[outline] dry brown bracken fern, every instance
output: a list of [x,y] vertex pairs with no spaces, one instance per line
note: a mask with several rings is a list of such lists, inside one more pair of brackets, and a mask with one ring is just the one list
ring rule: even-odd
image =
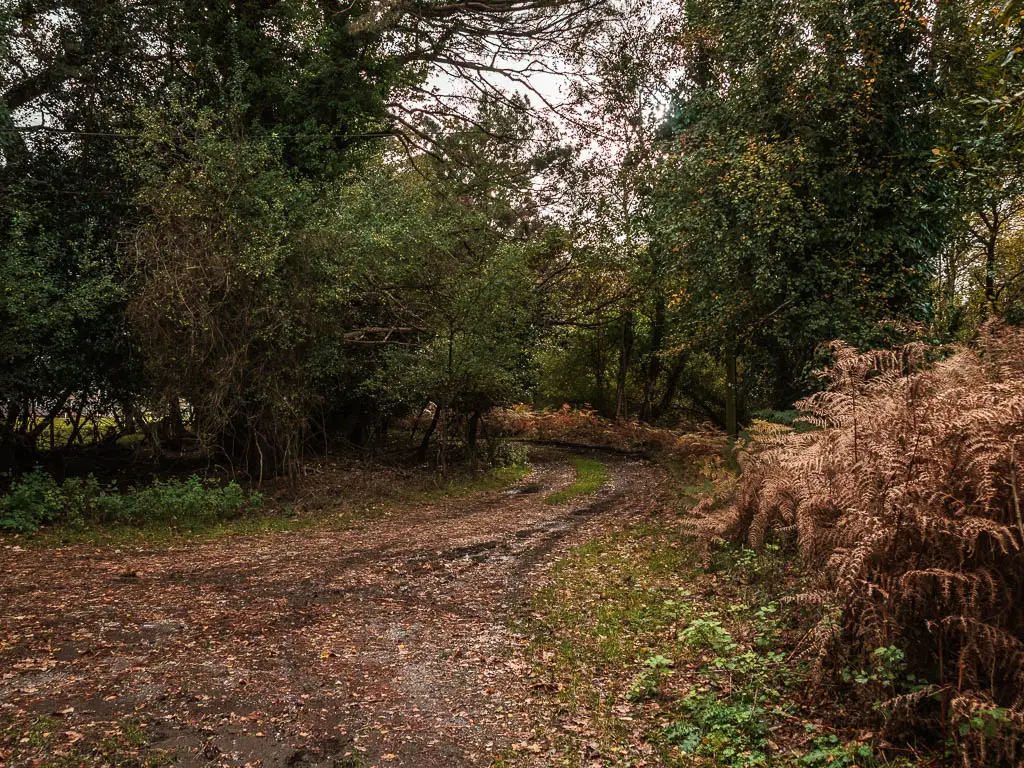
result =
[[[1024,476],[1024,331],[990,322],[971,347],[955,348],[943,361],[928,365],[924,346],[914,345],[895,351],[861,353],[837,342],[826,390],[797,404],[807,420],[821,429],[800,433],[761,429],[743,458],[743,478],[728,505],[712,498],[697,506],[695,527],[708,543],[737,539],[757,548],[770,536],[792,535],[815,577],[805,602],[820,605],[826,626],[810,633],[815,659],[837,659],[894,645],[904,651],[912,670],[932,685],[892,701],[891,712],[935,725],[956,744],[966,765],[1019,765],[1024,723]],[[978,728],[978,722],[996,722],[998,728]]]

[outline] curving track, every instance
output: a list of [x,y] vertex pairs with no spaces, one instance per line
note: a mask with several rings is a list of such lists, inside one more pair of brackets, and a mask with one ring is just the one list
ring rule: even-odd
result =
[[180,766],[404,766],[448,768],[490,764],[493,755],[524,737],[531,694],[524,662],[515,650],[525,641],[509,628],[516,613],[527,606],[534,582],[559,553],[628,515],[645,510],[656,468],[621,456],[604,457],[612,480],[594,496],[563,508],[543,504],[544,496],[572,480],[567,452],[537,450],[532,475],[510,490],[400,510],[346,531],[314,531],[228,539],[149,554],[87,547],[45,551],[0,550],[0,724],[23,725],[42,712],[57,717],[63,730],[50,749],[56,754],[78,738],[77,750],[128,716],[144,723],[150,749],[170,750]]

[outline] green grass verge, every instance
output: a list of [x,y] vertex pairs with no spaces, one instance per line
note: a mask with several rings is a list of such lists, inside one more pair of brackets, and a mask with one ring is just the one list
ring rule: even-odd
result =
[[519,482],[530,473],[531,467],[527,462],[495,468],[481,475],[460,477],[439,487],[421,491],[413,491],[404,496],[403,502],[425,502],[445,498],[458,498],[472,494],[504,489]]
[[805,626],[801,609],[783,599],[798,590],[802,579],[798,568],[773,546],[762,552],[731,550],[719,554],[710,570],[703,570],[693,544],[678,533],[679,520],[663,517],[577,547],[555,566],[548,584],[535,595],[531,615],[517,629],[530,638],[527,654],[533,664],[533,687],[547,692],[533,730],[532,752],[512,747],[502,757],[501,766],[531,766],[534,753],[544,754],[545,764],[567,768],[658,766],[669,768],[870,768],[911,765],[905,761],[888,762],[872,740],[852,728],[856,721],[838,700],[808,704],[805,694],[810,674],[805,663],[791,653]]
[[575,468],[576,480],[571,486],[551,494],[545,499],[546,503],[553,505],[561,505],[580,497],[595,493],[607,480],[609,475],[607,467],[603,464],[597,461],[576,456],[571,459]]
[[195,540],[204,541],[229,536],[247,536],[299,531],[316,528],[345,529],[364,521],[374,519],[403,506],[432,503],[444,499],[454,499],[506,488],[522,480],[531,470],[530,464],[521,463],[493,469],[480,475],[463,475],[439,485],[433,476],[390,488],[385,496],[375,497],[339,498],[327,508],[299,512],[290,505],[271,504],[233,519],[187,525],[173,525],[158,521],[142,525],[90,525],[82,527],[59,525],[47,526],[29,535],[0,535],[0,542],[38,548],[47,548],[77,545],[119,545],[155,547],[168,547]]

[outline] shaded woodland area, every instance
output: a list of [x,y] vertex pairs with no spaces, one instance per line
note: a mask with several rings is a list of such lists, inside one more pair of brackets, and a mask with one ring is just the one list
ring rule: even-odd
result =
[[[334,573],[390,598],[419,583],[433,612],[451,608],[424,573],[378,583],[377,568],[404,574],[401,554],[371,550],[344,526],[363,526],[439,568],[511,551],[489,580],[456,582],[494,597],[483,624],[500,636],[518,605],[530,604],[531,687],[559,697],[599,678],[607,695],[563,699],[534,742],[491,723],[472,754],[533,765],[1019,765],[1024,758],[1024,517],[1024,102],[1024,3],[938,0],[2,0],[0,25],[0,544],[12,549],[11,599],[45,567],[21,546],[83,546],[91,535],[117,572],[106,536],[141,530],[324,537],[323,545],[364,553]],[[267,599],[305,606],[316,547],[296,546],[298,593],[261,572]],[[426,524],[406,530],[372,516],[386,507],[451,532],[450,548],[431,556]],[[40,759],[50,741],[22,754],[27,702],[0,743],[0,759]],[[430,494],[479,494],[457,508],[491,534],[485,547]],[[12,624],[0,652],[32,660],[29,628]],[[310,754],[326,765],[363,757],[322,739]],[[159,743],[201,753],[186,717]],[[464,764],[428,750],[404,765]],[[135,587],[123,587],[142,612],[163,610]],[[229,544],[214,545],[210,563],[239,564]],[[591,724],[566,731],[565,707]],[[107,583],[84,580],[84,605]],[[590,594],[611,595],[608,609],[594,609]],[[494,524],[506,500],[518,517]],[[551,733],[583,733],[569,748]],[[344,602],[369,627],[378,618]],[[368,629],[353,644],[381,640]]]
[[587,404],[608,417],[712,423],[731,430],[761,409],[783,410],[814,388],[819,345],[838,337],[862,347],[898,342],[916,333],[933,342],[967,338],[990,313],[1015,321],[1021,312],[1015,78],[1016,27],[980,5],[941,2],[935,9],[886,2],[714,5],[531,2],[483,3],[222,3],[7,3],[2,18],[4,283],[2,448],[7,466],[31,465],[37,453],[140,434],[152,453],[193,449],[252,478],[296,471],[306,455],[338,439],[364,446],[383,439],[394,420],[437,406],[435,425],[469,438],[485,410],[518,402]]

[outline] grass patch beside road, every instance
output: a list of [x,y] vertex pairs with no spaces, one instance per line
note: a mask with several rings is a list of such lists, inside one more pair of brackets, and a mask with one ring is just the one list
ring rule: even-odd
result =
[[669,516],[652,518],[574,549],[554,567],[547,582],[534,597],[531,614],[519,628],[528,639],[527,657],[540,708],[531,739],[508,750],[496,764],[506,768],[545,765],[561,768],[637,768],[641,766],[678,768],[910,768],[910,762],[880,754],[874,734],[860,732],[849,701],[807,697],[810,674],[807,663],[794,652],[805,627],[802,609],[785,598],[798,591],[804,577],[797,564],[772,545],[761,552],[731,548],[718,552],[708,568],[703,568],[693,544],[679,532],[680,520]]
[[[257,535],[320,528],[343,529],[409,505],[424,505],[504,489],[522,480],[532,470],[528,463],[516,463],[475,475],[466,473],[441,483],[434,473],[374,467],[329,471],[311,477],[300,494],[257,494],[249,496],[235,486],[239,501],[228,510],[232,514],[221,514],[207,503],[207,497],[217,500],[226,492],[195,480],[178,483],[163,483],[120,495],[110,494],[110,500],[124,505],[142,495],[149,499],[163,490],[163,515],[155,504],[136,503],[137,513],[129,519],[120,514],[108,520],[94,520],[82,515],[72,515],[57,485],[39,472],[31,476],[40,484],[47,482],[29,501],[38,497],[52,506],[52,522],[41,520],[39,530],[9,531],[0,523],[0,545],[19,545],[33,547],[57,547],[81,544],[99,546],[107,545],[172,546],[188,540],[206,540],[235,535]],[[165,489],[177,491],[184,487],[192,492],[192,513]],[[10,502],[10,497],[0,496],[0,514]],[[241,503],[251,497],[255,503]]]
[[561,505],[580,497],[592,494],[605,484],[609,475],[607,467],[603,464],[597,461],[576,456],[572,460],[576,473],[576,480],[572,485],[548,496],[545,500],[549,505]]

